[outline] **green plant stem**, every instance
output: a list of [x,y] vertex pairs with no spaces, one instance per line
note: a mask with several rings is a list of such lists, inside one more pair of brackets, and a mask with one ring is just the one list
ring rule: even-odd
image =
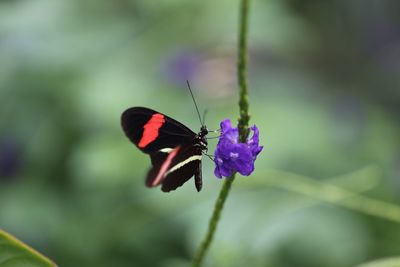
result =
[[226,179],[222,187],[218,197],[215,204],[213,213],[211,218],[209,222],[208,229],[207,233],[198,250],[193,260],[193,267],[201,266],[201,264],[208,249],[213,239],[214,234],[216,230],[225,201],[229,193],[230,189],[236,175],[232,175],[232,176]]
[[238,73],[238,81],[240,89],[239,96],[239,102],[240,116],[238,122],[238,126],[240,138],[240,142],[246,142],[249,132],[248,126],[250,118],[249,111],[248,93],[247,80],[247,39],[248,17],[249,0],[241,0],[240,25],[239,38],[238,61],[237,65]]
[[[400,224],[400,206],[395,204],[376,199],[366,196],[360,194],[354,190],[349,190],[333,184],[324,183],[312,178],[287,172],[277,171],[269,171],[269,175],[261,175],[265,178],[262,180],[271,187],[275,187],[299,194],[316,200],[325,202],[340,206],[370,215],[395,222]],[[363,170],[364,176],[372,175],[376,176],[379,171],[375,168],[367,168]],[[358,175],[356,171],[355,173],[348,174],[350,181]]]
[[[248,125],[250,117],[249,112],[248,92],[247,83],[247,32],[248,18],[249,0],[241,0],[240,12],[239,33],[238,60],[237,64],[239,89],[239,106],[240,114],[238,122],[239,136],[240,142],[245,142],[249,133]],[[211,243],[218,224],[223,207],[231,188],[231,186],[235,178],[235,173],[231,177],[226,178],[220,192],[215,204],[213,213],[211,217],[206,235],[199,248],[193,260],[193,267],[199,267],[202,263]]]

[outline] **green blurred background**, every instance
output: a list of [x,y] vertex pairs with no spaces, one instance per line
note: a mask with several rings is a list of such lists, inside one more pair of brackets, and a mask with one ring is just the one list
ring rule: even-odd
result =
[[[238,115],[237,100],[236,63],[239,1],[225,0],[221,1],[69,0],[2,0],[0,4],[0,226],[50,257],[61,266],[187,266],[204,235],[214,202],[222,183],[213,174],[213,164],[207,157],[203,161],[204,184],[202,193],[197,193],[191,180],[178,190],[168,194],[144,187],[144,176],[151,161],[127,140],[120,127],[120,113],[133,105],[151,107],[175,118],[197,131],[200,126],[184,80],[190,80],[201,109],[208,108],[207,126],[212,129],[218,128],[221,120],[228,117],[235,121]],[[319,183],[340,182],[340,186],[394,204],[400,204],[400,126],[400,2],[387,0],[319,1],[303,0],[254,0],[251,4],[249,42],[249,73],[251,122],[259,126],[264,150],[259,156],[254,174],[250,177],[237,177],[205,266],[346,267],[375,259],[400,255],[400,223],[319,201],[284,188],[288,172],[310,177]],[[342,176],[370,165],[362,177]],[[305,185],[300,181],[289,184],[295,191]],[[214,149],[216,141],[210,141],[210,152]],[[269,170],[282,170],[271,176]]]

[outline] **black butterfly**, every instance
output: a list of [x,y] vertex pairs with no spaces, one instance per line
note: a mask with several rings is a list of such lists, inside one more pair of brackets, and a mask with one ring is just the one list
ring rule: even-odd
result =
[[145,153],[150,155],[152,166],[147,175],[146,180],[146,186],[151,187],[162,185],[160,190],[167,192],[174,190],[182,185],[194,175],[196,188],[199,192],[202,187],[202,179],[201,162],[203,151],[207,151],[208,144],[206,137],[209,131],[203,124],[198,135],[181,123],[163,114],[148,108],[142,107],[133,107],[124,111],[121,117],[121,125],[127,137],[141,150]]

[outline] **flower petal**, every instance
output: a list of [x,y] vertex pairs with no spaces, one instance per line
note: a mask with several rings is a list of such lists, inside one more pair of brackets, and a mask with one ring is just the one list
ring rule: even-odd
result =
[[264,146],[259,146],[259,132],[258,128],[254,125],[253,126],[249,128],[253,131],[253,135],[252,136],[247,142],[247,143],[250,147],[251,150],[254,157],[256,156],[262,151],[263,147]]
[[221,138],[222,140],[226,140],[232,143],[237,143],[239,135],[238,130],[237,128],[233,128],[229,119],[226,119],[220,123],[221,129]]

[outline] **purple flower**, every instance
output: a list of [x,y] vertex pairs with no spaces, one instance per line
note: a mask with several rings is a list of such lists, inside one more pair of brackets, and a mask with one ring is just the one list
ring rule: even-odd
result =
[[233,128],[229,119],[227,119],[221,122],[221,135],[214,154],[216,166],[214,172],[218,178],[227,177],[231,176],[234,172],[238,172],[243,175],[248,176],[254,171],[254,162],[257,156],[264,147],[259,146],[259,133],[258,129],[255,125],[249,128],[253,131],[253,136],[244,143],[239,143],[239,135],[238,128]]
[[11,180],[15,176],[16,176],[19,170],[21,163],[21,159],[19,151],[19,147],[17,141],[13,138],[5,136],[7,137],[0,137],[0,182],[3,180]]
[[182,81],[188,80],[191,81],[195,80],[200,64],[202,60],[201,55],[195,51],[187,51],[185,52],[181,52],[171,57],[167,58],[164,71],[166,77],[170,82],[174,83],[181,85]]

